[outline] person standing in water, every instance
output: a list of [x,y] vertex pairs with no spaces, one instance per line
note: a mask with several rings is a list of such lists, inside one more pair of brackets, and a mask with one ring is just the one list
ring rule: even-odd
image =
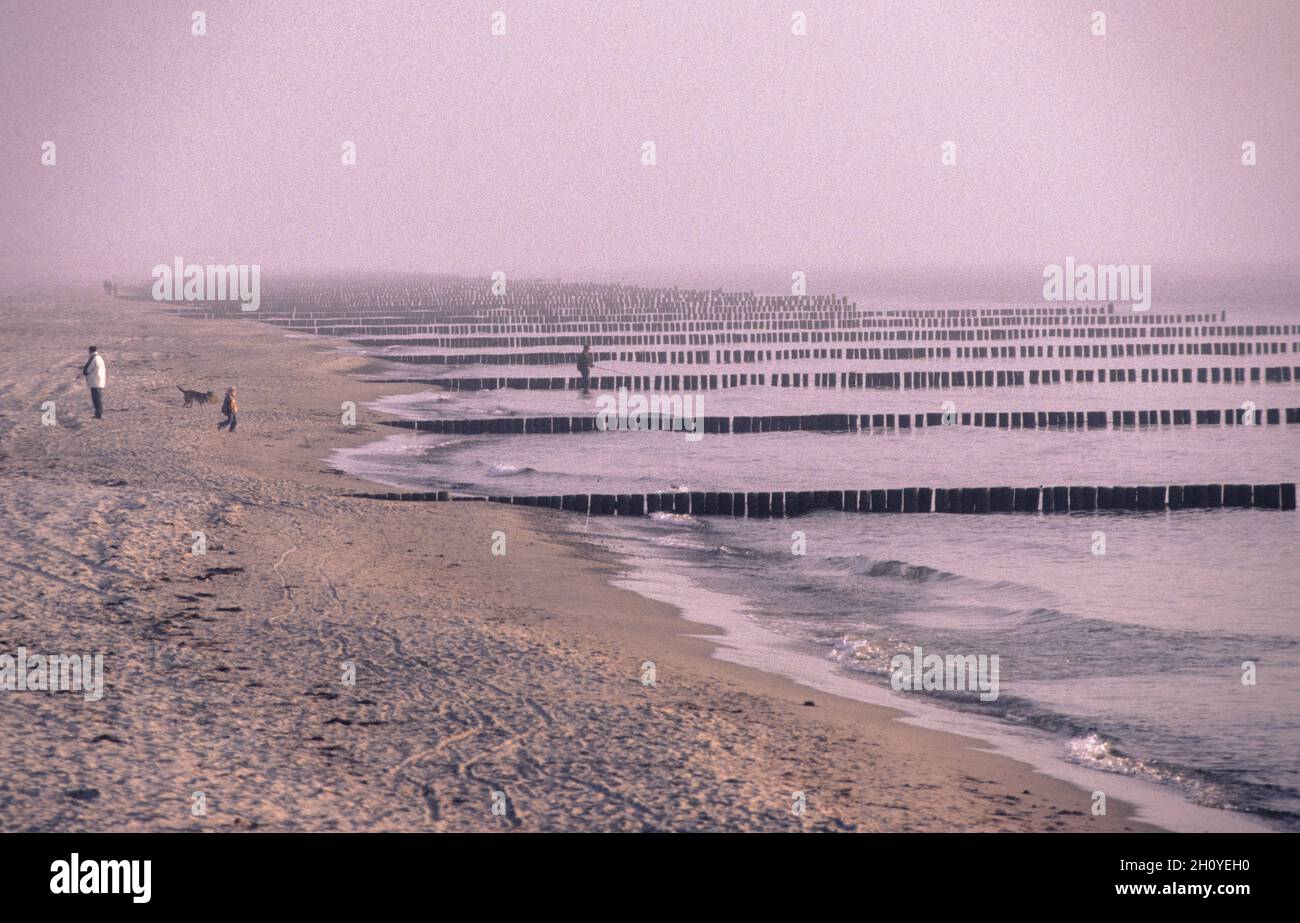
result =
[[81,373],[85,379],[90,391],[95,419],[102,419],[103,405],[103,398],[102,393],[106,383],[106,366],[103,358],[97,351],[97,347],[92,344],[89,348],[89,358],[82,368]]
[[582,380],[582,388],[583,394],[589,394],[590,376],[591,370],[594,365],[589,344],[584,344],[583,348],[577,360],[577,367]]

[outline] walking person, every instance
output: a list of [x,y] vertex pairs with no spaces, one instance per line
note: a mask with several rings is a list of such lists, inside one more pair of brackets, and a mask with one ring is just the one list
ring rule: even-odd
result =
[[81,373],[89,388],[93,406],[95,419],[102,419],[103,407],[103,390],[106,384],[106,367],[104,359],[98,352],[96,346],[92,345],[89,348],[89,358],[82,368]]
[[217,424],[217,428],[222,429],[229,425],[229,432],[235,433],[237,424],[237,410],[236,389],[232,386],[226,391],[221,408],[221,412],[226,418]]

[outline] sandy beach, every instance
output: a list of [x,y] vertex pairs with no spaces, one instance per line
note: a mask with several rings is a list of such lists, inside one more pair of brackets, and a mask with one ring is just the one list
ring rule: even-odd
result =
[[[7,831],[337,830],[341,831],[654,830],[762,831],[1141,830],[1126,806],[1111,799],[1106,816],[1091,816],[1089,793],[980,748],[981,742],[899,723],[896,712],[834,697],[710,656],[712,645],[672,608],[610,585],[621,563],[573,535],[561,514],[477,503],[389,503],[348,498],[346,493],[375,488],[327,467],[330,451],[390,435],[365,403],[404,387],[361,383],[361,365],[318,340],[290,338],[255,321],[185,321],[150,303],[107,299],[88,293],[67,301],[1,307],[0,406],[0,556],[6,589],[0,651],[103,652],[106,690],[98,703],[73,693],[1,692],[0,731],[8,747],[8,770],[0,784],[0,829]],[[109,364],[105,418],[95,421],[78,370],[89,343],[96,343]],[[221,392],[239,387],[239,430],[231,435],[215,429]],[[183,408],[177,386],[217,392],[211,405]],[[342,402],[356,402],[357,426],[340,425]],[[640,682],[644,661],[656,664],[656,685]],[[507,554],[491,554],[495,532],[506,534]],[[205,533],[206,554],[191,553],[194,531]],[[42,425],[42,404],[51,400],[57,423]],[[807,799],[802,817],[790,810],[796,791]]]

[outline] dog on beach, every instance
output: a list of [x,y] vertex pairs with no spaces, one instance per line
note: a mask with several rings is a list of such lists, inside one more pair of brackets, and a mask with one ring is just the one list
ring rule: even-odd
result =
[[192,404],[204,405],[210,402],[214,396],[214,391],[209,391],[203,392],[186,389],[178,385],[178,389],[183,393],[183,407],[188,407]]

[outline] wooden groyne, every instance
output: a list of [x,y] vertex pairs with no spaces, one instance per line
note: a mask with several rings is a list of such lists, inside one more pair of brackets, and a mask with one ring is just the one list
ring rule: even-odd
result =
[[[1036,345],[977,347],[919,346],[854,348],[831,348],[646,350],[594,350],[591,356],[597,364],[610,362],[661,365],[749,365],[766,362],[831,361],[886,361],[976,359],[1033,359],[1138,358],[1187,355],[1242,356],[1287,354],[1289,343],[1215,342],[1211,343],[1152,343],[1079,346]],[[406,364],[452,366],[574,366],[580,353],[577,349],[565,352],[541,351],[483,352],[427,352],[416,354],[371,353],[372,357]],[[372,350],[392,347],[413,348],[467,348],[467,344],[449,343],[424,339],[377,339],[358,337],[349,342]],[[597,345],[623,346],[622,338],[596,337]],[[587,342],[587,338],[576,336],[574,345]]]
[[[878,372],[778,372],[591,376],[590,390],[611,391],[626,387],[629,391],[703,391],[755,387],[858,390],[945,390],[965,388],[997,388],[1070,384],[1098,384],[1131,383],[1181,385],[1210,384],[1285,383],[1300,380],[1300,366],[1249,367],[1245,366],[1185,368],[1149,368],[985,370]],[[578,376],[542,377],[449,377],[365,379],[370,382],[425,384],[449,391],[521,390],[578,390],[584,386]]]
[[1296,510],[1296,486],[1293,482],[1272,484],[1216,484],[1153,486],[964,487],[954,488],[914,487],[858,490],[690,492],[529,496],[452,496],[449,491],[354,493],[348,496],[377,500],[423,502],[491,502],[560,510],[591,515],[643,516],[661,512],[699,516],[724,516],[750,518],[791,518],[822,510],[868,513],[949,513],[953,514],[1048,513],[1114,511],[1152,512],[1167,510],[1237,508]]
[[[270,323],[288,330],[352,338],[426,337],[428,341],[390,343],[456,349],[578,345],[670,345],[681,346],[799,344],[883,342],[916,343],[1005,343],[1029,340],[1113,341],[1056,346],[1062,355],[1127,355],[1228,355],[1295,351],[1299,324],[1229,324],[1223,310],[1179,313],[1117,309],[1113,303],[1079,302],[1011,306],[916,309],[872,309],[835,295],[761,295],[751,292],[516,279],[505,285],[486,277],[419,276],[406,278],[378,277],[326,280],[282,277],[266,281],[260,311],[247,314],[232,302],[170,303],[166,309],[197,318],[226,317]],[[989,352],[964,354],[973,357],[1009,355],[992,346]],[[1292,342],[1251,343],[1264,338],[1286,338]],[[1164,339],[1185,343],[1140,342]]]
[[[1005,429],[1110,429],[1176,426],[1229,426],[1245,428],[1251,425],[1244,407],[1221,409],[1168,409],[1162,410],[965,412],[952,414],[948,423],[943,413],[883,414],[851,414],[839,413],[749,416],[703,416],[701,432],[711,434],[748,434],[778,432],[869,432],[919,430],[952,426]],[[462,418],[384,421],[382,425],[431,434],[468,435],[512,434],[565,434],[616,430],[613,420],[602,430],[595,415],[568,416]],[[1300,424],[1300,407],[1254,409],[1253,425]],[[642,430],[677,432],[696,425],[696,418],[676,418],[661,414],[652,422],[640,426]],[[623,423],[620,432],[630,429]]]

